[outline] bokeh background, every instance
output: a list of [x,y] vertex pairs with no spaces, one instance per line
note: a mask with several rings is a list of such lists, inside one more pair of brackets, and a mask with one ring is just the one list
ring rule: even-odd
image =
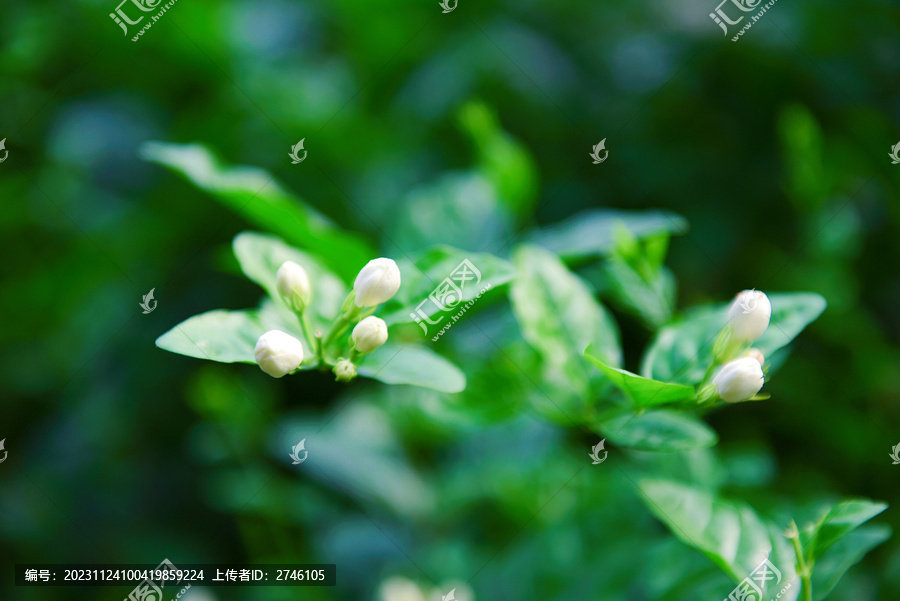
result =
[[[115,1],[5,1],[0,9],[0,131],[10,155],[0,166],[2,261],[0,377],[3,387],[0,432],[10,456],[0,467],[0,599],[122,599],[125,588],[13,588],[11,565],[20,562],[324,562],[338,564],[338,588],[192,590],[187,600],[273,599],[417,601],[396,577],[431,591],[458,586],[458,599],[680,599],[706,587],[726,595],[732,584],[698,553],[681,545],[647,512],[627,478],[614,470],[576,470],[597,436],[541,420],[511,388],[500,394],[474,375],[487,348],[476,327],[454,327],[435,347],[470,373],[470,389],[456,396],[362,381],[340,387],[324,374],[274,381],[250,366],[207,363],[161,351],[153,340],[178,322],[205,309],[255,307],[261,291],[240,275],[229,248],[235,233],[260,226],[140,154],[146,141],[205,144],[228,163],[264,167],[305,203],[394,256],[441,243],[507,256],[510,242],[590,208],[669,209],[687,218],[691,230],[671,241],[668,265],[678,280],[677,307],[727,299],[742,288],[818,291],[830,307],[796,342],[790,358],[767,387],[774,399],[715,413],[708,419],[720,436],[714,476],[729,493],[759,505],[861,496],[897,503],[899,470],[887,455],[900,440],[900,170],[887,156],[900,137],[900,12],[888,1],[778,3],[735,44],[709,18],[713,0],[666,3],[460,0],[457,10],[443,15],[437,1],[180,0],[135,44],[108,18]],[[895,601],[900,595],[900,545],[891,538],[849,572],[831,598]],[[327,480],[290,468],[281,434],[312,427],[323,427],[317,443]],[[635,362],[651,335],[639,319],[619,313],[627,364]],[[510,322],[506,293],[497,292],[470,317],[483,327]],[[519,199],[515,218],[498,219],[499,189]],[[290,165],[287,153],[301,137],[310,155],[301,165]],[[610,159],[593,166],[587,153],[605,137]],[[471,174],[479,167],[506,178],[493,188]],[[159,306],[143,316],[137,303],[153,287]],[[900,527],[894,506],[877,520]]]

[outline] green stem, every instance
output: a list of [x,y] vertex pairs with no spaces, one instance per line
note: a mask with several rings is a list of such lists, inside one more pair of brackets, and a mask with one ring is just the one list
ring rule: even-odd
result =
[[[310,331],[306,316],[306,311],[302,311],[298,313],[298,318],[302,332],[311,350],[315,351],[315,339],[310,335]],[[321,356],[318,360],[321,361]]]
[[[340,335],[344,333],[352,322],[361,320],[366,317],[374,313],[375,307],[361,308],[352,303],[351,306],[340,315],[335,321],[329,333],[326,337],[323,345],[326,350]],[[352,299],[352,294],[348,296],[348,300]],[[345,306],[349,303],[345,302]]]
[[345,332],[352,319],[352,314],[343,313],[334,322],[331,329],[325,339],[323,344],[323,348],[329,347],[335,340],[339,336],[344,332]]
[[812,601],[812,585],[811,576],[812,574],[811,565],[807,564],[803,550],[799,540],[799,531],[795,523],[792,519],[791,523],[792,535],[789,537],[794,548],[797,559],[797,570],[801,580],[803,596],[804,601]]
[[315,351],[318,358],[319,364],[320,369],[325,369],[327,365],[324,355],[324,347],[322,339],[322,335],[321,331],[317,329],[314,336],[315,342]]

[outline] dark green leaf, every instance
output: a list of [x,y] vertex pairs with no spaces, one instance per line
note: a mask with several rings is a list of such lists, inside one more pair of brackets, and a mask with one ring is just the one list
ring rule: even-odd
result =
[[182,175],[189,181],[256,225],[278,234],[291,243],[316,252],[336,272],[349,282],[367,261],[375,257],[374,250],[361,238],[340,229],[327,218],[295,196],[282,188],[273,175],[260,168],[244,166],[225,167],[205,146],[198,144],[183,145],[149,141],[141,147],[141,156],[145,159],[165,166]]

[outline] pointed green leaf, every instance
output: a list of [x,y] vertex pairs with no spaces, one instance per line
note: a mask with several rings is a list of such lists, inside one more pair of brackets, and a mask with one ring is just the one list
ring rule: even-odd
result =
[[884,511],[887,507],[886,503],[872,501],[865,499],[852,499],[840,503],[831,508],[810,530],[804,531],[801,540],[804,549],[814,560],[821,556],[840,539],[859,526]]
[[642,377],[622,369],[609,366],[586,352],[584,356],[606,375],[615,386],[621,390],[634,402],[637,407],[649,407],[657,405],[695,399],[696,395],[693,387],[684,385],[662,382]]
[[176,326],[156,340],[156,345],[164,350],[192,357],[228,363],[237,362],[255,363],[254,350],[258,337],[269,329],[275,329],[273,322],[268,320],[257,311],[239,311],[213,310],[190,318]]
[[701,551],[737,583],[747,577],[767,558],[781,573],[781,579],[777,584],[771,581],[765,593],[774,596],[788,583],[794,583],[778,601],[794,601],[801,590],[796,579],[794,551],[788,539],[783,536],[783,529],[760,518],[753,509],[746,505],[717,498],[710,492],[668,480],[642,479],[637,483],[648,507],[682,542]]
[[466,379],[462,371],[451,362],[422,345],[394,345],[389,343],[366,356],[358,368],[359,375],[379,380],[385,383],[398,385],[404,384],[429,388],[449,393],[456,393],[465,389]]

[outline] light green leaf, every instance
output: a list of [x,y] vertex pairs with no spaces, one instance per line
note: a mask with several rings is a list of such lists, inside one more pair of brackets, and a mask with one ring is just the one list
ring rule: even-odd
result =
[[[716,336],[727,323],[728,304],[699,307],[687,313],[683,319],[662,328],[646,351],[641,370],[643,376],[657,380],[695,385],[700,382],[713,358],[713,343]],[[768,295],[772,306],[772,315],[769,327],[760,339],[752,345],[768,356],[786,345],[825,310],[826,303],[823,297],[814,293],[776,293]]]
[[[488,253],[474,253],[448,246],[435,246],[417,256],[414,262],[406,259],[397,262],[401,272],[402,285],[396,296],[383,306],[382,316],[389,323],[412,323],[417,319],[429,327],[429,334],[434,333],[446,323],[445,317],[455,314],[461,309],[463,304],[508,282],[515,276],[515,270],[510,263]],[[449,279],[453,285],[442,290],[448,294],[436,293],[436,289]],[[442,311],[439,303],[447,307],[447,311]],[[429,325],[428,320],[441,322]]]
[[278,234],[291,243],[316,252],[336,272],[346,280],[352,279],[360,267],[375,256],[373,249],[360,237],[342,230],[327,218],[295,196],[283,189],[270,173],[260,168],[244,166],[224,166],[207,147],[199,144],[173,144],[161,142],[147,142],[140,148],[142,158],[167,167],[180,174],[193,184],[256,225]]
[[576,215],[557,225],[533,232],[530,241],[556,253],[565,258],[591,257],[611,254],[616,246],[616,231],[623,227],[629,231],[636,239],[643,239],[664,233],[679,235],[686,233],[688,226],[687,221],[679,215],[669,211],[656,210],[648,211],[625,211],[609,209],[594,209]]
[[887,508],[887,503],[875,502],[865,499],[852,499],[840,503],[831,508],[811,529],[803,531],[801,540],[804,549],[811,558],[816,559],[823,555],[827,550],[839,540],[857,527],[881,513]]
[[234,252],[245,275],[265,289],[278,307],[284,321],[297,322],[297,318],[280,297],[276,287],[276,274],[279,267],[286,261],[293,261],[301,265],[308,273],[312,288],[312,296],[308,310],[313,322],[312,327],[318,327],[325,331],[330,323],[337,315],[348,291],[344,284],[315,258],[286,244],[277,237],[251,232],[244,232],[235,237],[233,244]]
[[695,399],[696,395],[693,387],[679,384],[667,383],[645,378],[622,369],[609,366],[586,352],[585,357],[606,375],[615,386],[621,390],[634,402],[637,407],[645,408],[657,405]]
[[238,362],[255,363],[254,350],[258,337],[266,331],[273,328],[272,323],[261,317],[259,311],[239,311],[213,310],[190,318],[176,326],[156,340],[156,345],[164,350],[192,357],[228,363]]
[[778,593],[786,583],[795,582],[778,601],[794,601],[801,590],[796,579],[794,551],[788,539],[783,536],[783,529],[763,520],[747,505],[717,498],[707,491],[666,480],[654,479],[642,479],[637,483],[648,507],[682,542],[701,551],[736,582],[746,578],[767,558],[781,573],[780,583],[769,582],[766,599]]
[[606,308],[595,299],[588,286],[578,277],[567,269],[556,255],[535,246],[526,245],[516,248],[513,261],[519,275],[510,287],[510,296],[513,310],[525,340],[540,354],[545,367],[544,376],[557,386],[566,387],[583,398],[588,396],[591,373],[582,355],[588,346],[608,365],[619,365],[621,361],[618,327]]
[[718,435],[700,419],[691,414],[668,410],[653,410],[636,414],[632,411],[617,410],[609,417],[605,417],[595,426],[595,430],[618,446],[647,451],[668,452],[683,451],[714,446],[718,441]]
[[873,524],[851,532],[837,542],[816,562],[813,574],[813,592],[815,601],[824,600],[837,584],[846,571],[861,560],[871,549],[888,539],[891,534],[891,529],[888,525]]
[[418,345],[397,345],[387,344],[371,354],[365,357],[358,369],[359,375],[379,380],[388,384],[405,384],[438,390],[443,392],[454,393],[464,390],[466,385],[466,378],[463,372],[452,363],[424,346]]
[[598,286],[603,295],[608,294],[616,304],[636,315],[651,329],[657,329],[670,319],[675,298],[675,280],[670,271],[662,267],[651,281],[647,282],[627,263],[622,258],[612,257],[603,266],[601,271],[602,279]]
[[397,211],[390,237],[393,243],[406,251],[415,252],[433,245],[436,232],[440,232],[441,241],[450,245],[463,248],[481,248],[490,247],[493,241],[497,247],[512,235],[511,217],[499,199],[491,183],[481,175],[473,172],[444,174],[435,182],[415,188],[404,197],[402,207]]

